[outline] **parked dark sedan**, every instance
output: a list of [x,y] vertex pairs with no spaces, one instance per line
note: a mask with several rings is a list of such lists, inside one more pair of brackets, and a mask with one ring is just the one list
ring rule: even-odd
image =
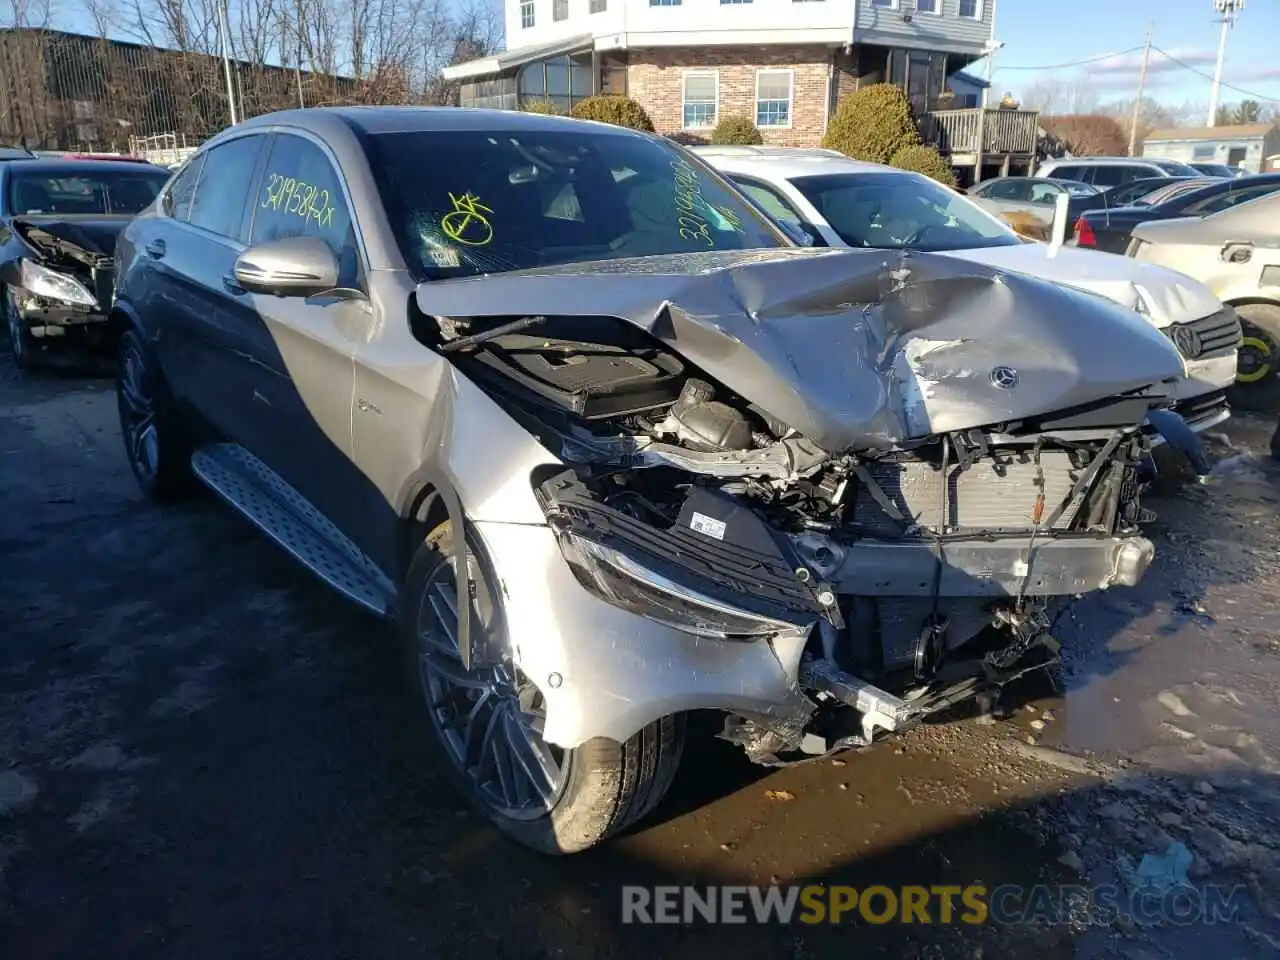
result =
[[34,159],[0,165],[0,308],[14,361],[22,369],[53,348],[75,342],[91,345],[106,342],[106,321],[113,297],[114,275],[113,258],[117,236],[129,220],[153,201],[170,176],[169,171],[147,163],[69,159]]
[[1280,189],[1280,174],[1264,174],[1229,180],[1216,180],[1198,189],[1181,193],[1164,202],[1146,206],[1116,207],[1086,211],[1076,220],[1074,232],[1075,245],[1123,255],[1128,246],[1132,230],[1143,222],[1184,217],[1200,217],[1223,210],[1240,203],[1255,199]]

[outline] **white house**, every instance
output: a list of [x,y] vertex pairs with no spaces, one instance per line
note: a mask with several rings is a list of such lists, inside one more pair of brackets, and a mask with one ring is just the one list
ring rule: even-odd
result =
[[[549,100],[567,111],[576,101],[596,93],[626,94],[644,106],[660,133],[705,136],[722,116],[739,115],[752,118],[770,144],[813,145],[820,140],[835,102],[861,84],[889,81],[905,88],[921,118],[936,108],[950,76],[983,55],[991,40],[995,0],[505,0],[507,51],[447,68],[445,77],[461,82],[461,105],[513,108],[532,100]],[[959,154],[964,145],[947,143],[946,124],[921,123],[944,148]],[[1028,152],[1034,151],[1034,113],[1030,128]],[[983,124],[971,123],[964,129],[981,130]]]

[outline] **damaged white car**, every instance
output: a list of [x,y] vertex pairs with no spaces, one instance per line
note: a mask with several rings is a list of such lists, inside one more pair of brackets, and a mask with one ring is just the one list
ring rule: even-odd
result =
[[1055,660],[1051,620],[1071,596],[1137,582],[1152,561],[1136,466],[1150,446],[1143,421],[1165,424],[1176,442],[1190,434],[1170,407],[1186,366],[1172,343],[1134,313],[1091,295],[939,255],[798,249],[706,165],[664,139],[609,126],[511,112],[366,108],[292,112],[253,118],[208,143],[121,238],[119,403],[127,451],[143,489],[163,500],[202,480],[337,590],[378,614],[397,619],[428,733],[453,781],[480,810],[514,838],[545,852],[581,851],[637,821],[658,803],[674,775],[689,711],[721,711],[725,735],[761,763],[795,762],[866,744]]

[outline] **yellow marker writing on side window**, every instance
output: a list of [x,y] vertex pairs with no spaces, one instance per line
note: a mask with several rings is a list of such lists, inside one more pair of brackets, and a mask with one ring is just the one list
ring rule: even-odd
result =
[[441,218],[441,228],[445,235],[456,242],[471,246],[485,246],[492,240],[494,231],[486,215],[493,213],[492,209],[480,203],[478,197],[468,191],[459,197],[450,192],[449,197],[454,209]]

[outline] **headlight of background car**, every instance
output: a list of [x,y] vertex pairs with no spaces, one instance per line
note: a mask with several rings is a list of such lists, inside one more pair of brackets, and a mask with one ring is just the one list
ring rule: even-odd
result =
[[699,636],[725,640],[759,640],[781,633],[804,632],[808,627],[738,609],[673,581],[618,550],[567,532],[561,532],[558,538],[564,556],[579,581],[592,593],[611,604],[673,628]]
[[97,299],[86,287],[73,277],[56,272],[24,258],[21,262],[20,275],[21,285],[28,293],[64,303],[93,307],[98,307]]

